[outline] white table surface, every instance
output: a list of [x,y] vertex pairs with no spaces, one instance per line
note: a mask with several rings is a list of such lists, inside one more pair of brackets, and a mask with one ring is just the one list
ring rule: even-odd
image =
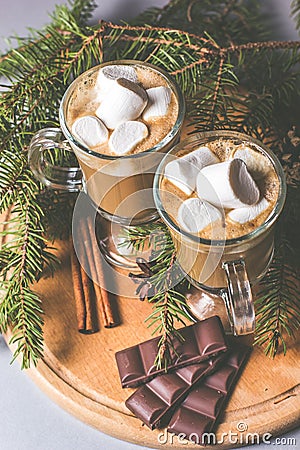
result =
[[[112,438],[89,426],[70,415],[58,406],[45,395],[19,367],[17,363],[10,365],[11,353],[0,335],[0,408],[1,412],[0,423],[0,450],[25,450],[29,449],[50,450],[96,450],[100,449],[121,450],[142,450],[146,448]],[[28,27],[39,28],[49,21],[49,15],[54,9],[54,5],[67,2],[63,0],[0,0],[0,53],[7,49],[6,38],[15,34],[26,36]],[[94,14],[94,19],[117,20],[132,17],[150,6],[163,6],[167,0],[97,0],[97,8]],[[289,15],[289,0],[263,0],[264,8],[272,13],[272,23],[277,39],[299,39]],[[300,446],[300,429],[280,436],[280,443],[271,438],[270,444],[261,444],[259,450],[267,450],[272,444],[277,449],[295,449]],[[259,447],[255,445],[244,449],[253,450]]]

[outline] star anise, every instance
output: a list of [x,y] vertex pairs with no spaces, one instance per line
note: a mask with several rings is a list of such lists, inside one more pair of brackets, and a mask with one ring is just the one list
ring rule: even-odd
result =
[[152,268],[156,263],[153,261],[147,261],[143,258],[136,258],[136,262],[142,272],[138,274],[129,273],[129,277],[135,282],[133,283],[139,284],[136,290],[136,295],[139,295],[139,298],[142,302],[146,299],[151,299],[156,293],[156,289],[151,282],[151,278],[154,274]]

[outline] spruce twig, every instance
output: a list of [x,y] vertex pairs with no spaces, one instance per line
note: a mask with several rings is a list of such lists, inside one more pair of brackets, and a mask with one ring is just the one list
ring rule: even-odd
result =
[[264,346],[265,354],[271,357],[275,357],[280,347],[282,347],[284,355],[287,351],[286,336],[294,338],[296,330],[300,327],[299,287],[299,277],[295,268],[290,265],[288,253],[291,251],[287,242],[282,240],[281,245],[277,246],[276,253],[267,274],[261,283],[258,297],[256,301],[257,325],[256,330],[255,343]]
[[187,283],[180,268],[176,262],[176,251],[170,234],[165,225],[160,222],[147,225],[145,228],[137,227],[128,229],[127,240],[128,245],[131,241],[135,249],[140,250],[150,238],[150,243],[152,250],[149,262],[137,260],[138,264],[144,273],[137,275],[129,274],[134,281],[140,283],[136,293],[140,295],[141,300],[147,299],[152,305],[152,312],[145,320],[149,327],[153,329],[152,334],[162,334],[158,344],[158,350],[155,362],[157,367],[166,369],[175,351],[173,344],[173,340],[176,335],[178,340],[182,339],[180,333],[176,329],[176,325],[183,325],[191,318],[184,309],[185,303],[185,298],[183,292]]

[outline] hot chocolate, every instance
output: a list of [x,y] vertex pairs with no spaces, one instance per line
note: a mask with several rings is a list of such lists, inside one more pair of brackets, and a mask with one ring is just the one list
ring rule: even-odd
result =
[[[131,61],[122,61],[103,64],[88,71],[76,80],[67,91],[65,98],[64,120],[62,126],[66,135],[71,137],[72,147],[83,171],[88,193],[95,204],[104,212],[126,218],[144,216],[143,205],[139,208],[136,193],[140,191],[151,190],[154,172],[161,158],[160,154],[169,150],[178,140],[184,113],[183,98],[177,86],[165,72],[149,64]],[[150,199],[146,208],[155,208]]]
[[265,153],[254,143],[224,138],[217,138],[205,143],[205,145],[182,151],[177,154],[177,159],[168,163],[165,168],[165,173],[161,183],[163,205],[165,209],[179,227],[186,231],[205,239],[232,239],[240,237],[253,231],[263,224],[273,210],[279,194],[280,182],[273,164]]
[[[232,131],[221,131],[199,133],[184,140],[174,147],[165,157],[158,168],[154,183],[154,197],[156,206],[161,217],[168,227],[176,249],[177,260],[184,272],[197,287],[205,287],[211,289],[224,290],[227,285],[228,272],[232,271],[245,280],[249,279],[251,283],[256,283],[264,274],[273,256],[274,244],[274,225],[283,207],[285,196],[285,183],[282,169],[275,155],[260,142],[246,135]],[[232,286],[236,286],[237,282],[232,282]]]
[[[107,135],[103,142],[89,145],[90,149],[102,154],[114,156],[121,156],[119,152],[114,151],[109,144],[110,137],[119,124],[133,120],[146,125],[148,132],[146,136],[130,150],[121,154],[134,154],[142,152],[151,148],[160,142],[170,131],[174,125],[178,116],[178,101],[166,78],[161,74],[147,66],[143,67],[138,65],[128,67],[133,70],[129,74],[135,74],[135,81],[127,81],[128,86],[126,88],[126,78],[119,78],[129,76],[123,69],[128,66],[113,64],[87,74],[77,83],[69,101],[66,119],[68,127],[72,131],[75,122],[80,118],[91,116],[100,121],[104,121],[107,128]],[[150,105],[153,109],[153,88],[157,88],[158,99],[164,101],[164,97],[168,97],[166,108],[162,114],[157,111],[156,115],[149,115]],[[128,102],[127,106],[134,102],[136,97],[141,97],[141,103],[145,103],[137,117],[132,116],[127,120],[127,111],[121,111],[124,107],[124,103]],[[101,83],[106,84],[101,73],[110,68],[117,78],[112,81],[108,87],[103,89]],[[114,121],[115,117],[123,114],[125,120]],[[130,95],[134,88],[139,91],[137,95]],[[74,135],[80,139],[75,130]],[[113,117],[108,119],[108,113]],[[119,83],[124,83],[121,87]],[[104,108],[108,109],[107,113]]]

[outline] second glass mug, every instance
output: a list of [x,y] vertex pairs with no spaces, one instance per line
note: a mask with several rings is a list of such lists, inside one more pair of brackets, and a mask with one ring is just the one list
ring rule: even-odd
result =
[[[180,142],[162,160],[157,170],[154,181],[154,200],[160,215],[170,232],[175,246],[178,262],[186,277],[190,280],[191,284],[205,292],[221,297],[224,301],[231,329],[235,335],[251,334],[255,327],[255,316],[251,285],[255,285],[265,274],[273,257],[274,245],[274,226],[284,206],[286,191],[285,177],[281,166],[276,156],[265,146],[257,140],[244,134],[232,131],[215,131],[198,133]],[[165,209],[162,194],[161,185],[166,164],[175,158],[178,153],[192,151],[209,142],[219,138],[231,139],[242,142],[247,142],[258,147],[272,164],[279,181],[279,193],[275,207],[264,223],[249,233],[239,237],[225,240],[214,240],[204,239],[181,229]]]
[[[183,95],[179,87],[169,74],[160,68],[142,61],[130,60],[120,60],[107,62],[96,66],[83,73],[73,81],[67,89],[60,103],[59,112],[60,128],[45,128],[36,133],[31,142],[29,150],[29,162],[31,169],[37,178],[49,188],[65,190],[72,192],[84,191],[97,211],[106,219],[112,229],[115,223],[118,234],[120,226],[140,225],[156,219],[158,214],[153,201],[152,190],[154,174],[163,154],[172,148],[179,140],[185,114],[185,104]],[[159,76],[171,90],[175,97],[177,104],[177,114],[175,122],[168,133],[156,144],[139,153],[116,156],[109,154],[102,154],[87,147],[74,136],[67,120],[72,103],[82,86],[94,87],[95,75],[102,68],[110,65],[128,65],[138,69],[149,70],[155,77]],[[52,148],[59,148],[74,151],[81,169],[53,166],[44,159],[44,152]],[[105,257],[110,263],[123,267],[132,267],[132,263],[120,255],[116,255],[116,249],[110,251],[105,245],[102,249]],[[110,239],[113,231],[109,231]]]

